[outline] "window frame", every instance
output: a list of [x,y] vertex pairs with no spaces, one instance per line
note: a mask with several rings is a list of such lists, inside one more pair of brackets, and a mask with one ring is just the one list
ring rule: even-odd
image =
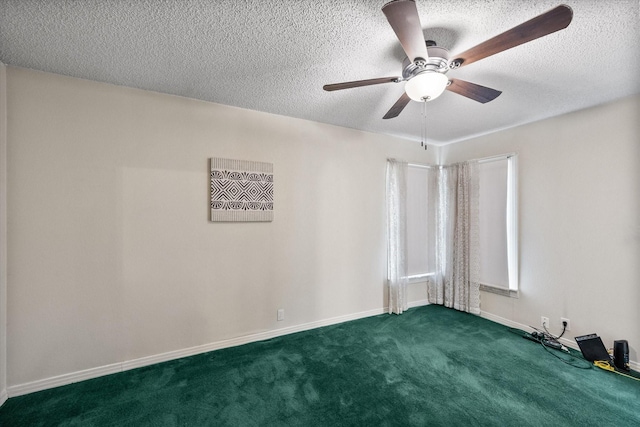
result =
[[[407,274],[407,280],[409,284],[419,283],[423,283],[429,280],[430,277],[435,276],[435,259],[432,259],[431,271],[426,272],[417,274]],[[433,169],[437,167],[432,165],[424,164],[412,163],[408,163],[408,173],[411,168],[428,169]],[[429,242],[428,241],[424,243],[428,247]],[[428,190],[428,181],[425,186]],[[427,212],[429,212],[429,207],[427,204]],[[427,196],[427,203],[429,203],[429,199]],[[431,243],[435,245],[435,241]]]
[[507,204],[506,221],[507,253],[507,263],[508,287],[499,286],[485,283],[480,283],[480,289],[483,291],[516,298],[519,298],[519,248],[518,207],[518,158],[517,153],[510,153],[508,154],[478,159],[478,164],[489,162],[503,160],[507,159]]

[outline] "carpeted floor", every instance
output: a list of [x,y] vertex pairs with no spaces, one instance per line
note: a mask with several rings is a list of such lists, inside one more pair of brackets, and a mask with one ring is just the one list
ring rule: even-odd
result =
[[[523,339],[505,327],[478,317],[435,306],[413,308],[401,316],[383,315],[299,333],[266,341],[208,353],[10,399],[0,409],[0,425],[5,426],[309,426],[451,426],[485,425],[496,426],[640,426],[640,382],[597,369],[580,369],[567,365],[538,344]],[[569,358],[575,365],[586,366],[586,361]]]

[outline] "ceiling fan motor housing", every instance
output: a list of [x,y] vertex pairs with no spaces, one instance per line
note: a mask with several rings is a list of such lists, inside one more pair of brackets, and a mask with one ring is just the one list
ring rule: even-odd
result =
[[433,71],[445,74],[449,71],[449,51],[445,48],[434,45],[430,46],[430,41],[427,41],[427,49],[429,57],[428,59],[418,58],[412,62],[408,57],[404,59],[402,66],[403,66],[403,71],[402,73],[403,79],[408,80],[420,73],[426,71]]

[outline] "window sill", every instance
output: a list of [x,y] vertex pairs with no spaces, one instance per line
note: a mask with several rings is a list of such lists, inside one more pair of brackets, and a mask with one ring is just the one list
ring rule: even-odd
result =
[[485,284],[480,284],[480,291],[491,293],[513,298],[519,298],[519,294],[518,290],[513,290],[494,286]]
[[418,283],[424,283],[428,281],[430,277],[434,275],[436,273],[428,273],[426,274],[422,274],[418,275],[410,276],[407,277],[408,281],[409,284]]

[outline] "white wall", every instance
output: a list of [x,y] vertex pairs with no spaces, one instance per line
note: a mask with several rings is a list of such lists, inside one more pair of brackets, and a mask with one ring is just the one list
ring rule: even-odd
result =
[[7,283],[7,220],[6,216],[7,166],[7,159],[6,120],[7,116],[6,107],[6,66],[0,62],[0,406],[7,400],[6,365],[6,337]]
[[[387,304],[384,283],[386,264],[384,181],[387,157],[435,163],[435,151],[404,140],[290,118],[16,68],[7,67],[8,108],[8,389],[53,377],[239,337],[363,312],[380,311]],[[208,221],[208,158],[217,157],[273,162],[275,181],[275,220],[270,223],[212,223]],[[414,301],[427,297],[423,287],[412,290]],[[276,322],[276,309],[285,308],[286,321]]]
[[560,316],[571,319],[570,338],[589,333],[598,333],[608,347],[617,339],[627,339],[631,348],[631,359],[637,362],[640,347],[640,169],[640,95],[610,104],[523,126],[444,147],[440,153],[443,164],[511,152],[519,153],[520,298],[516,299],[482,292],[481,305],[483,313],[525,325],[540,326],[540,316],[548,316],[556,334],[561,331]]

